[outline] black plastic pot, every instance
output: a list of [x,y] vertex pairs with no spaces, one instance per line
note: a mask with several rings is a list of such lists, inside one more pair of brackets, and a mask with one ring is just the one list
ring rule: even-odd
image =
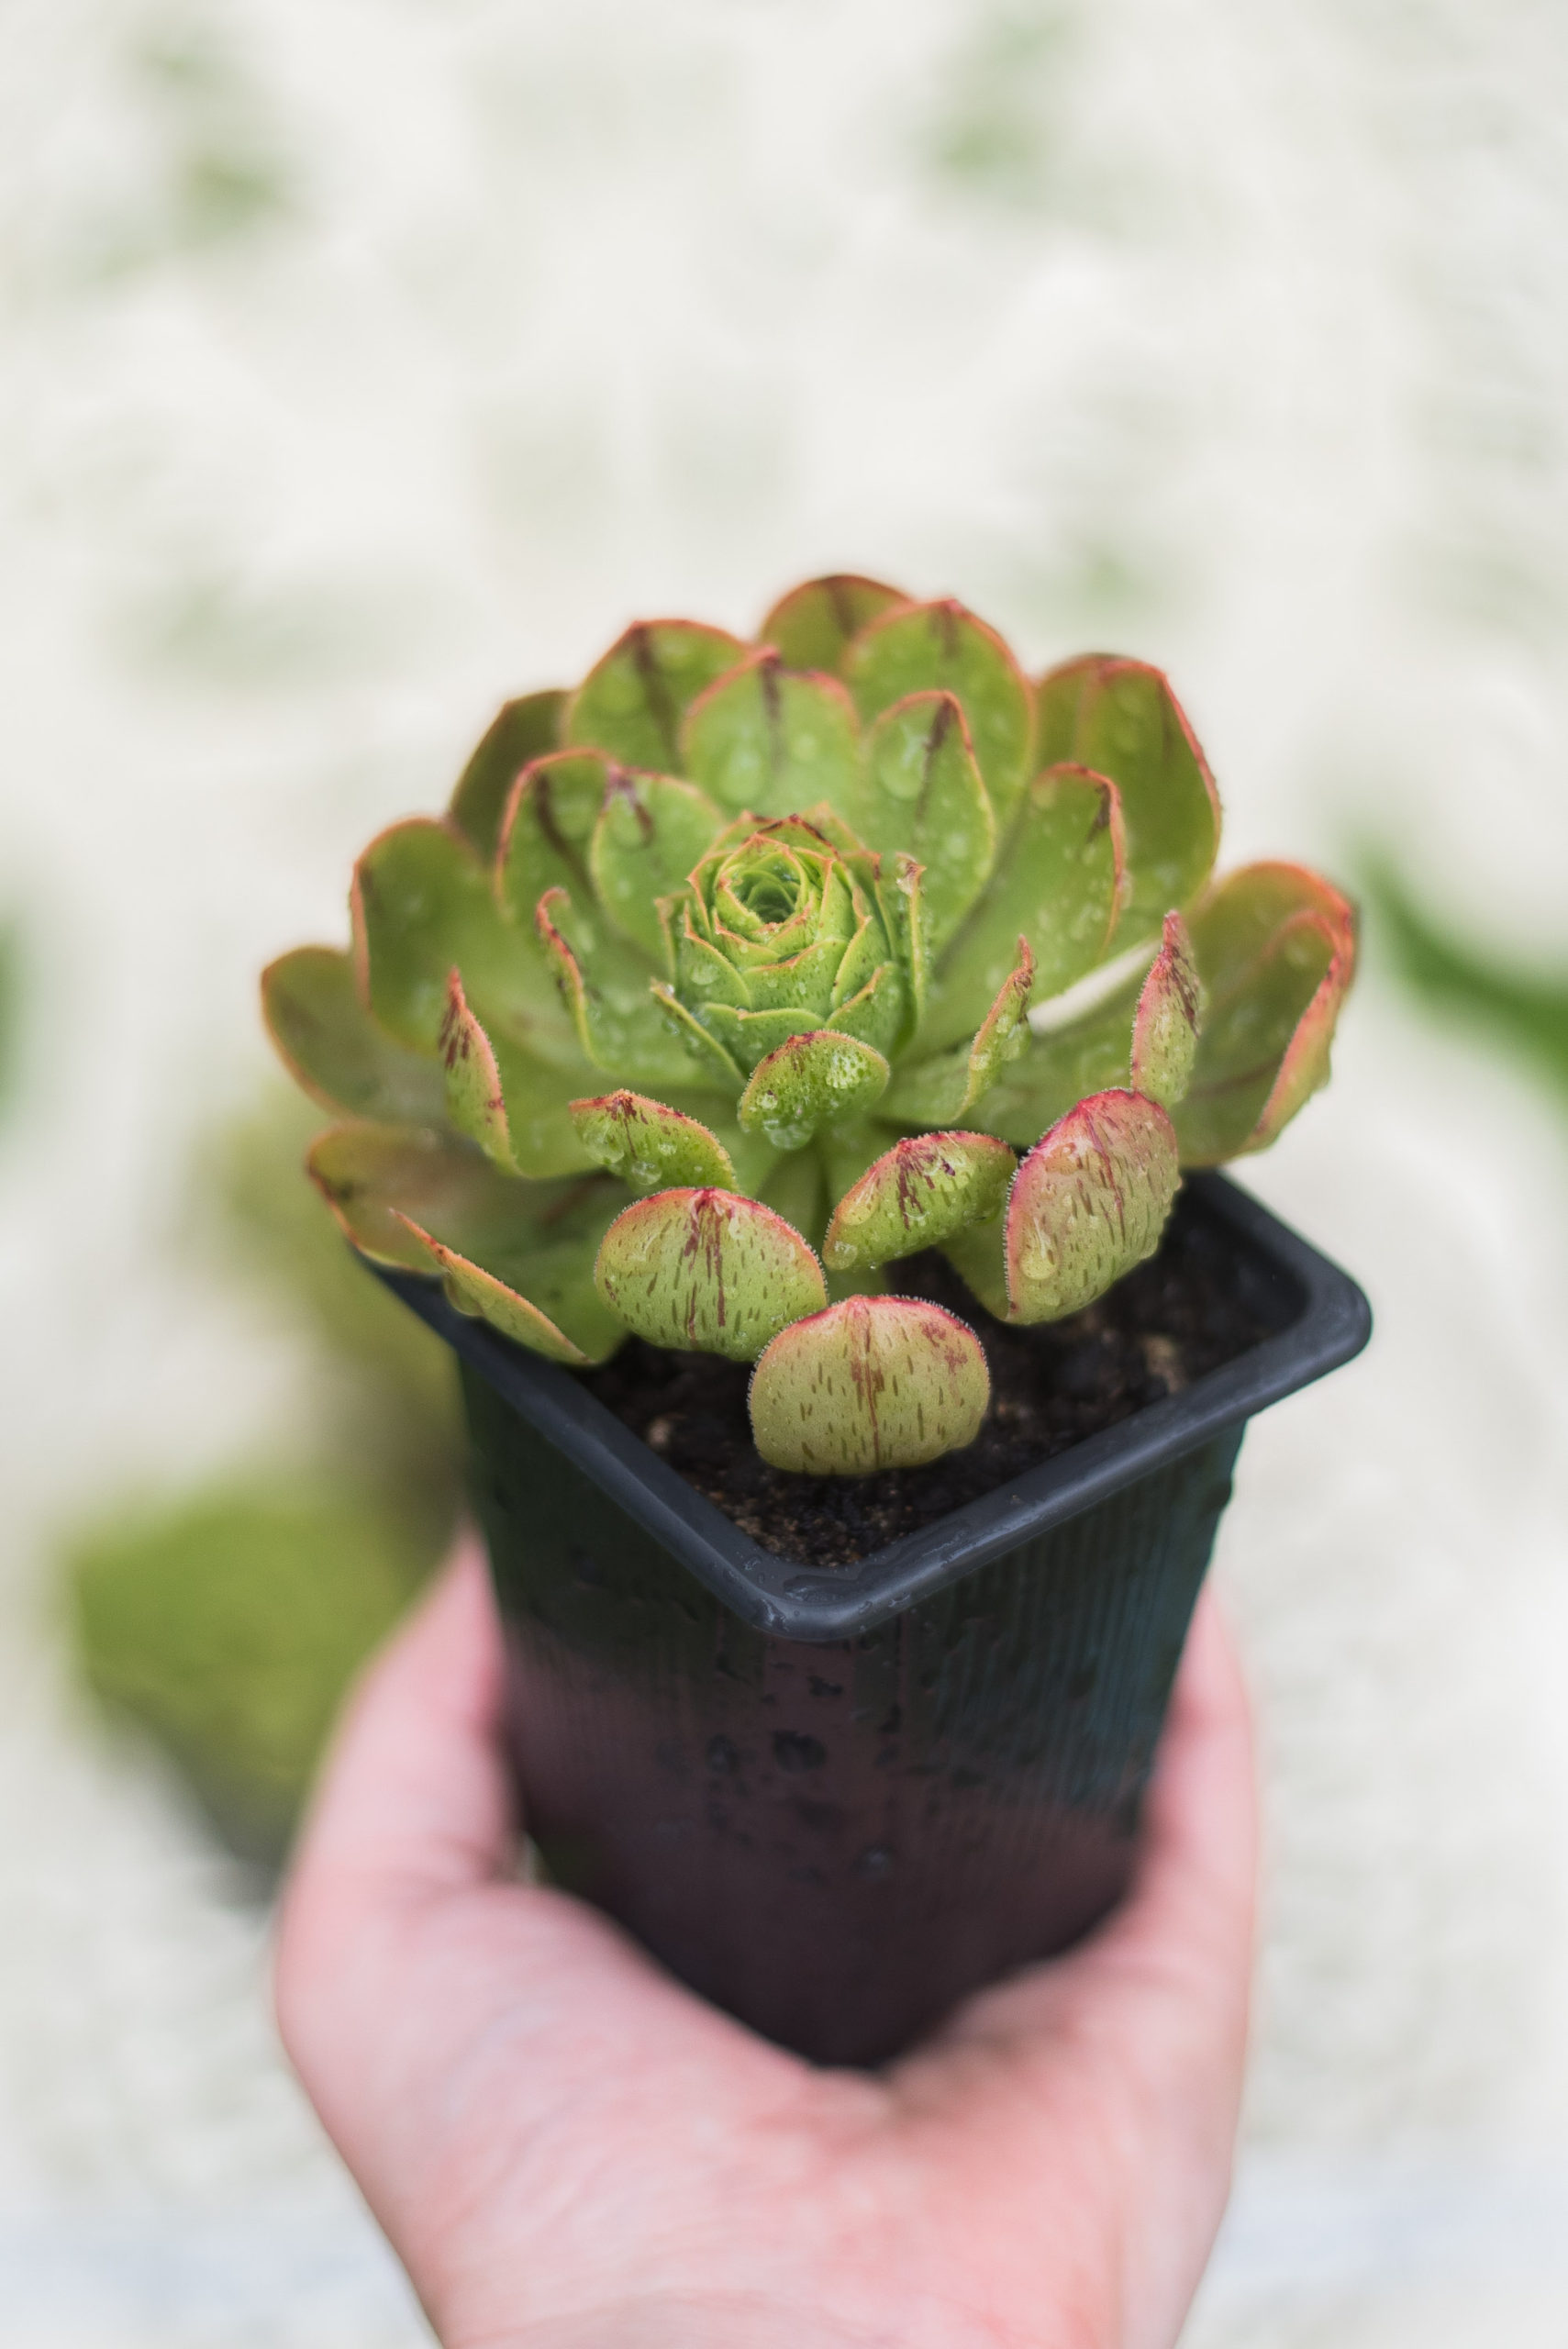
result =
[[1271,1334],[1240,1358],[852,1568],[808,1571],[760,1548],[625,1428],[577,1380],[453,1310],[434,1281],[382,1275],[459,1353],[473,1448],[473,1495],[489,1545],[511,1653],[510,1733],[530,1831],[556,1878],[606,1909],[686,1982],[765,2034],[824,2063],[872,2064],[895,2054],[967,1991],[1074,1941],[1110,1908],[1129,1880],[1142,1790],[1248,1418],[1357,1354],[1371,1332],[1361,1289],[1258,1203],[1219,1175],[1190,1177],[1176,1211],[1220,1234],[1236,1286]]

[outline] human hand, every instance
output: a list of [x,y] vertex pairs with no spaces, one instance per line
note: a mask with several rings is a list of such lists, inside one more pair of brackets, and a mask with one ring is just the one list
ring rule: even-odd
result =
[[596,1911],[562,1892],[516,1881],[514,1804],[497,1733],[504,1664],[483,1557],[469,1545],[365,1680],[343,1723],[284,1899],[275,1988],[283,2037],[309,2096],[411,2277],[445,2349],[1170,2349],[1201,2274],[1226,2198],[1244,2057],[1255,1843],[1249,1718],[1237,1670],[1213,1602],[1199,1604],[1151,1791],[1141,1861],[1129,1898],[1084,1943],[967,2001],[924,2043],[878,2075],[815,2069],[700,2001]]

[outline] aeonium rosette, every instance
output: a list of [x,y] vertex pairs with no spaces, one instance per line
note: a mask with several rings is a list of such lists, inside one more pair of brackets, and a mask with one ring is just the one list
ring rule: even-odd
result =
[[899,1258],[940,1248],[988,1310],[1018,1323],[1075,1312],[1156,1247],[1185,1164],[1210,1164],[1266,1145],[1327,1075],[1329,1041],[1355,955],[1347,902],[1305,867],[1262,863],[1212,880],[1220,815],[1209,770],[1163,676],[1140,662],[1091,655],[1029,682],[1001,639],[956,603],[919,604],[868,579],[811,581],[774,607],[753,646],[693,621],[646,622],[628,630],[573,695],[539,693],[506,706],[467,767],[445,818],[399,823],[371,844],[355,872],[350,952],[306,947],[272,965],[263,985],[271,1032],[301,1083],[346,1119],[317,1141],[310,1170],[356,1246],[376,1261],[439,1274],[454,1301],[537,1353],[578,1367],[606,1359],[628,1335],[752,1363],[751,1424],[769,1461],[811,1474],[916,1464],[973,1439],[989,1401],[984,1351],[959,1317],[895,1291]]

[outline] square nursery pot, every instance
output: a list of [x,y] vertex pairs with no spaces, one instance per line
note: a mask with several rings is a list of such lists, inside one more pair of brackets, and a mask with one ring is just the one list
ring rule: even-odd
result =
[[388,1272],[381,1275],[459,1354],[473,1448],[473,1498],[486,1534],[510,1648],[509,1735],[532,1836],[556,1880],[601,1905],[690,1986],[770,2037],[823,2063],[870,2065],[894,2054],[971,1989],[1073,1942],[1114,1905],[1131,1871],[1140,1805],[1180,1653],[1249,1418],[1356,1355],[1370,1336],[1370,1308],[1357,1286],[1225,1177],[1189,1177],[1176,1212],[1216,1234],[1237,1290],[1268,1334],[1240,1356],[851,1568],[806,1570],[755,1544],[567,1373],[452,1309],[436,1281]]

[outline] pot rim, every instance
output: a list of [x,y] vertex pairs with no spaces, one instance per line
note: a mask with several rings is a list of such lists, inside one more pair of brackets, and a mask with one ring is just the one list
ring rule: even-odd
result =
[[1357,1356],[1372,1335],[1372,1308],[1358,1285],[1251,1195],[1224,1175],[1207,1171],[1188,1175],[1184,1191],[1203,1219],[1224,1230],[1268,1282],[1284,1315],[1280,1327],[1244,1353],[917,1531],[902,1536],[850,1567],[809,1568],[762,1548],[655,1453],[566,1370],[529,1353],[450,1304],[439,1279],[366,1263],[373,1273],[509,1403],[694,1574],[731,1612],[762,1631],[811,1642],[835,1642],[857,1636],[1213,1439]]

